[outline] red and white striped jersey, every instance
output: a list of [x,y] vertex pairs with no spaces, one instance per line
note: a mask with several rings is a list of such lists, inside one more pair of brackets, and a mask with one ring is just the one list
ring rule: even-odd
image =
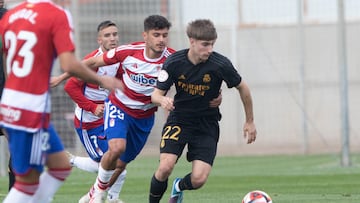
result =
[[6,63],[8,76],[3,93],[1,103],[1,122],[5,127],[9,127],[30,132],[35,132],[41,128],[47,128],[49,124],[51,108],[50,95],[50,87],[49,82],[54,60],[58,55],[64,52],[73,52],[75,48],[73,41],[73,37],[70,14],[61,8],[57,6],[49,0],[28,0],[9,10],[3,17],[0,24],[0,34],[4,43],[3,50],[7,56]]
[[145,118],[153,115],[157,108],[151,101],[151,95],[156,85],[158,74],[166,58],[176,51],[170,48],[165,48],[160,57],[155,59],[148,58],[145,54],[145,42],[137,42],[129,45],[123,45],[109,51],[102,56],[106,64],[112,64],[117,62],[121,62],[121,74],[120,78],[124,84],[124,92],[118,89],[111,93],[110,92],[109,98],[112,102],[124,110],[128,114],[136,118]]
[[[97,104],[103,104],[105,99],[107,98],[110,91],[95,84],[85,83],[75,78],[71,78],[65,83],[64,89],[76,104],[75,110],[74,123],[76,128],[79,128],[81,126],[82,129],[91,129],[103,125],[103,116],[99,117],[94,114]],[[120,63],[116,63],[111,65],[100,67],[96,70],[97,74],[101,76],[107,75],[108,76],[116,76]],[[86,56],[85,55],[85,59],[102,55],[103,51],[99,48]]]

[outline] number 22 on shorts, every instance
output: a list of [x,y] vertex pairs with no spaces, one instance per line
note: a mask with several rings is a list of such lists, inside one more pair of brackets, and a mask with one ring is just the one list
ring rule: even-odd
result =
[[181,127],[179,126],[165,126],[164,128],[162,137],[161,142],[161,147],[164,147],[165,145],[165,140],[169,139],[177,141],[179,139],[178,135],[179,135],[181,131]]

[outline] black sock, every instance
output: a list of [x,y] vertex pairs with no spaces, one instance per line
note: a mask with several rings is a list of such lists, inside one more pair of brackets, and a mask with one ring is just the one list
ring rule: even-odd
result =
[[161,199],[167,188],[168,184],[168,179],[162,182],[157,180],[155,177],[155,175],[154,174],[151,180],[150,192],[149,197],[149,203],[159,203]]
[[186,190],[192,190],[194,189],[191,182],[191,173],[188,174],[182,179],[181,180],[179,183],[179,188],[181,191]]

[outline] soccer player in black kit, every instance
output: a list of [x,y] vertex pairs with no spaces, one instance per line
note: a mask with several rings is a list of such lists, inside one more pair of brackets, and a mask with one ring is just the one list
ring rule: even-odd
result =
[[[178,51],[173,54],[165,61],[158,77],[157,85],[151,97],[152,102],[170,111],[168,118],[163,128],[160,146],[160,160],[159,165],[151,180],[149,199],[150,203],[158,203],[167,189],[168,179],[178,159],[181,155],[186,145],[188,150],[187,155],[187,160],[192,163],[192,171],[181,178],[176,178],[173,183],[170,199],[169,203],[181,203],[183,198],[183,190],[196,190],[204,185],[208,178],[216,155],[218,139],[219,139],[219,122],[221,115],[218,107],[214,108],[207,105],[211,99],[217,97],[223,81],[225,82],[228,88],[234,87],[238,90],[245,112],[244,136],[249,144],[255,141],[257,132],[254,122],[253,107],[250,89],[234,67],[229,59],[222,55],[213,51],[213,47],[217,38],[217,34],[216,29],[211,21],[206,19],[199,19],[189,23],[187,29],[187,33],[191,48]],[[176,88],[176,94],[174,98],[166,97],[166,93],[173,84]]]

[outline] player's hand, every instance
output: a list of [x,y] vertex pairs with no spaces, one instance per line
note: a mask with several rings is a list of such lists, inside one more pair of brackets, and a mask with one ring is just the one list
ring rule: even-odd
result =
[[173,98],[168,97],[164,96],[163,96],[160,103],[161,107],[169,111],[171,111],[175,109],[174,105],[173,104]]
[[62,79],[58,76],[52,76],[50,79],[50,87],[52,88],[58,86],[62,81]]
[[94,112],[94,116],[95,115],[99,117],[102,117],[104,112],[104,104],[98,104]]
[[120,89],[122,92],[124,89],[123,82],[120,80],[112,76],[101,76],[101,84],[100,86],[111,91],[115,90],[116,89]]
[[212,108],[216,108],[219,107],[222,101],[222,93],[221,95],[222,90],[220,89],[218,97],[213,99],[209,102],[209,106]]
[[69,79],[71,75],[69,73],[65,72],[57,76],[52,76],[50,79],[50,85],[52,88],[57,86],[63,81],[68,79],[68,77]]
[[244,130],[244,138],[247,138],[247,144],[249,144],[255,142],[257,134],[256,128],[254,123],[252,122],[246,122],[244,125],[243,132]]

